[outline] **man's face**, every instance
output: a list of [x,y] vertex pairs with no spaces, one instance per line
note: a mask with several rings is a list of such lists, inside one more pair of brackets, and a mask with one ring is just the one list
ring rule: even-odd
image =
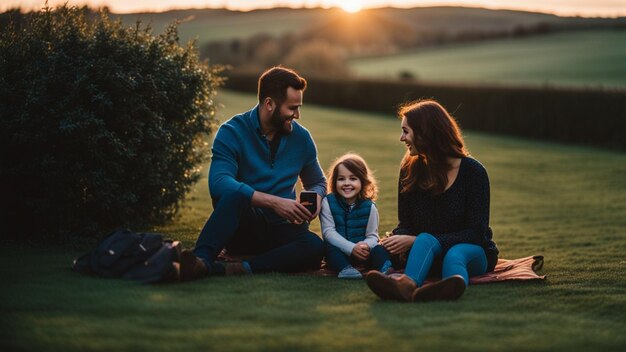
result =
[[288,87],[285,101],[279,106],[275,107],[270,120],[272,125],[279,134],[284,135],[291,133],[293,129],[292,123],[293,119],[300,119],[300,108],[302,105],[303,91]]

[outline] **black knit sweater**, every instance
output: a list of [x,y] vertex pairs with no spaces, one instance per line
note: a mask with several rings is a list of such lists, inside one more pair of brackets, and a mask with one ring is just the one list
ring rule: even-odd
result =
[[477,244],[484,248],[488,263],[488,271],[492,271],[497,262],[498,250],[492,238],[492,231],[489,225],[490,193],[489,179],[485,168],[475,159],[468,157],[463,157],[461,163],[457,177],[451,187],[441,194],[436,196],[431,196],[426,192],[419,189],[404,193],[399,193],[398,200],[398,211],[399,223],[393,233],[397,235],[405,234],[410,235],[417,235],[423,232],[429,233],[439,240],[444,256],[453,245],[461,243]]

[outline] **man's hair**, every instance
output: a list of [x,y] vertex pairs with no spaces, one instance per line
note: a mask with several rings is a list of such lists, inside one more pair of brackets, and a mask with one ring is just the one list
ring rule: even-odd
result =
[[277,103],[275,104],[280,105],[286,100],[287,88],[290,87],[297,90],[305,90],[307,85],[306,80],[297,74],[294,70],[279,66],[275,66],[265,71],[260,77],[258,81],[258,99],[260,104],[263,104],[264,99],[268,97],[272,98]]

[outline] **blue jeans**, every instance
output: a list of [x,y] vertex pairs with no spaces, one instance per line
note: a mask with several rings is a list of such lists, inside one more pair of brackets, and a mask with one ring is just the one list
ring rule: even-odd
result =
[[[484,274],[487,268],[487,259],[483,248],[473,244],[462,243],[454,245],[450,248],[443,258],[442,273],[442,278],[446,278],[454,275],[461,275],[464,279],[467,286],[469,283],[469,277]],[[414,280],[418,286],[422,285],[431,269],[434,260],[442,254],[442,248],[437,239],[433,236],[427,233],[421,233],[417,237],[410,251],[406,265],[405,274]]]
[[242,192],[233,192],[222,196],[214,207],[213,212],[204,226],[196,243],[194,254],[201,259],[213,273],[222,274],[223,267],[215,263],[216,258],[225,247],[230,255],[243,255],[255,257],[247,261],[253,273],[274,271],[281,272],[293,272],[319,268],[323,254],[323,242],[319,237],[308,229],[308,224],[292,224],[286,221],[275,221],[276,215],[265,209],[252,207],[248,198]]
[[[347,266],[353,264],[360,264],[343,253],[340,249],[330,244],[325,243],[326,264],[333,270],[338,273]],[[371,269],[380,270],[385,262],[391,258],[382,245],[378,245],[370,250],[370,256],[367,262],[365,262],[366,266]]]

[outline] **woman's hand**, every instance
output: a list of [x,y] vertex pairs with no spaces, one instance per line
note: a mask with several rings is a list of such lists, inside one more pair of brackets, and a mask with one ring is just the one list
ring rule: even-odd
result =
[[416,236],[406,235],[394,235],[385,238],[381,241],[381,245],[391,254],[394,255],[403,253],[409,251],[413,244],[415,240]]
[[370,249],[368,245],[364,242],[362,241],[357,243],[356,244],[352,251],[351,256],[360,261],[366,261],[369,257],[370,253]]

